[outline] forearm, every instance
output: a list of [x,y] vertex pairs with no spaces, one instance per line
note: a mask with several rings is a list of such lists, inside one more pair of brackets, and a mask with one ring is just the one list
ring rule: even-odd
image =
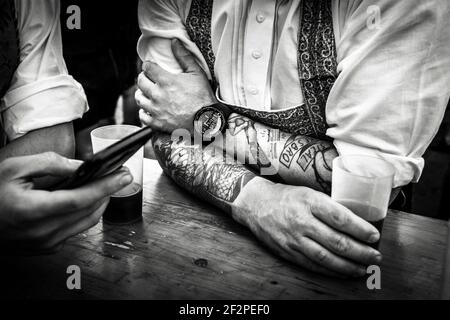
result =
[[238,221],[243,219],[235,216],[235,212],[242,212],[241,208],[236,208],[236,204],[239,197],[246,193],[245,189],[255,180],[262,180],[243,165],[235,161],[223,153],[221,149],[217,149],[212,146],[204,148],[198,145],[193,144],[187,139],[180,141],[167,134],[155,133],[154,137],[152,141],[156,156],[165,173],[169,175],[178,185],[202,199],[216,206],[233,215]]
[[16,156],[29,155],[40,153],[48,151],[52,151],[64,156],[71,158],[73,158],[74,154],[75,143],[72,123],[66,123],[33,131],[11,142],[0,150],[0,162],[7,158]]
[[[338,155],[332,143],[301,135],[286,133],[252,121],[240,115],[232,114],[228,122],[229,128],[226,133],[224,147],[229,155],[237,158],[259,171],[260,175],[269,178],[276,178],[287,184],[306,186],[330,194],[331,186],[332,160]],[[223,143],[219,140],[216,144]]]

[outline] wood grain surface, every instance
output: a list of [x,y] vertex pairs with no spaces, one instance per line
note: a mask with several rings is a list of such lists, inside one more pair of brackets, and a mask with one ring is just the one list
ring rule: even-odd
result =
[[[446,222],[395,211],[390,211],[385,222],[380,249],[385,257],[381,265],[381,290],[371,291],[367,289],[365,278],[355,280],[335,279],[308,272],[275,256],[256,240],[250,232],[216,209],[194,198],[176,186],[163,173],[155,160],[145,160],[145,168],[143,222],[119,227],[99,224],[88,231],[69,240],[61,251],[51,255],[30,257],[0,256],[2,275],[2,296],[12,298],[89,299],[263,299],[427,299],[440,298],[447,233]],[[66,288],[66,268],[71,265],[78,265],[81,269],[81,290],[71,291]]]

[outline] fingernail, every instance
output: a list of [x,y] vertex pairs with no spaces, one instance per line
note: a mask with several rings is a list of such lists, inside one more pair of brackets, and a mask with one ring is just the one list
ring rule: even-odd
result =
[[75,165],[80,165],[84,162],[83,161],[75,159],[72,159],[66,158],[69,163]]
[[377,263],[381,262],[383,258],[381,254],[382,253],[377,252],[376,254],[375,252],[374,258]]
[[126,166],[123,166],[119,168],[118,171],[119,172],[124,173],[128,173],[128,174],[130,173],[130,169]]
[[133,180],[133,177],[128,173],[122,177],[120,181],[120,185],[122,186],[126,186],[130,184]]
[[143,62],[142,67],[143,71],[147,70],[150,64],[155,64],[156,62],[151,58],[147,59],[147,60]]
[[379,233],[375,233],[371,235],[368,241],[370,243],[374,243],[378,241],[380,237],[380,234]]

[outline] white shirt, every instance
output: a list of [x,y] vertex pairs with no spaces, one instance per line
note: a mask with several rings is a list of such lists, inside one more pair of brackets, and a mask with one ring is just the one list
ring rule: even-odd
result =
[[[339,75],[329,95],[326,108],[327,121],[330,127],[326,134],[334,139],[334,144],[340,154],[364,154],[382,157],[391,162],[396,168],[395,187],[418,181],[424,166],[423,154],[437,131],[450,95],[450,26],[448,17],[450,12],[448,0],[333,0],[332,13]],[[266,0],[250,1],[216,0],[213,7],[211,29],[212,46],[215,56],[215,75],[220,85],[220,99],[231,104],[267,111],[292,107],[303,103],[297,64],[297,41],[301,0]],[[138,52],[142,60],[152,59],[168,70],[175,73],[181,71],[172,53],[169,39],[178,38],[193,52],[208,74],[206,63],[198,49],[188,36],[185,23],[190,7],[191,0],[140,0],[139,18],[142,35],[138,44]],[[374,10],[380,11],[380,20],[374,19]]]
[[14,75],[9,89],[1,101],[0,108],[4,129],[9,139],[13,140],[31,131],[68,122],[81,117],[88,108],[86,97],[82,88],[68,73],[63,57],[62,50],[60,22],[59,16],[60,12],[60,2],[56,0],[35,1],[31,0],[15,0],[18,23],[18,28],[20,44],[20,63]]

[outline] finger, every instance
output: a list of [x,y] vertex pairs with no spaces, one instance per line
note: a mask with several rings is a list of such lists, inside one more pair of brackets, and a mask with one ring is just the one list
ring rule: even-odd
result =
[[171,81],[169,79],[171,78],[172,74],[169,72],[160,67],[157,63],[148,60],[143,63],[142,68],[144,73],[146,77],[154,83],[157,84],[164,84]]
[[69,159],[53,152],[44,153],[33,155],[17,157],[6,159],[2,164],[4,177],[15,179],[20,178],[35,178],[49,175],[52,176],[68,176],[77,170],[82,163],[81,161]]
[[140,109],[139,112],[139,117],[142,124],[148,126],[149,122],[150,124],[152,120],[152,116],[145,110],[144,109]]
[[157,119],[156,119],[146,112],[145,110],[141,109],[139,111],[139,117],[142,124],[151,128],[156,131],[160,131],[163,132],[165,131],[165,127],[163,123]]
[[344,275],[358,277],[362,276],[366,274],[366,269],[362,266],[348,260],[342,258],[336,255],[313,240],[304,236],[301,241],[301,248],[296,245],[290,245],[289,247],[293,250],[300,252],[313,261],[326,268]]
[[354,214],[354,213],[342,205],[334,201],[329,197],[321,193],[316,193],[312,202],[311,211],[315,217],[319,219],[326,224],[355,238],[361,241],[371,243],[375,243],[379,240],[380,236],[379,232],[373,225]]
[[202,68],[198,64],[193,54],[189,51],[186,48],[177,38],[172,41],[172,50],[174,55],[183,71],[183,72],[188,73],[194,73],[203,72]]
[[143,109],[147,112],[155,115],[158,113],[158,109],[155,106],[153,101],[149,97],[145,96],[143,92],[139,89],[135,91],[135,99],[138,106],[142,109]]
[[142,95],[149,99],[154,100],[158,96],[158,92],[160,89],[157,85],[146,77],[144,73],[140,73],[137,80],[139,91],[136,91],[135,95],[136,101],[140,106],[139,101],[141,99]]
[[333,277],[342,277],[342,274],[335,272],[324,267],[313,261],[297,250],[292,250],[291,252],[281,253],[281,256],[287,260],[291,261],[311,271],[319,273],[325,275]]
[[129,171],[123,169],[99,179],[89,184],[79,188],[71,190],[60,190],[51,192],[39,191],[33,191],[33,196],[29,199],[30,207],[39,212],[41,216],[48,216],[66,214],[70,212],[79,211],[90,207],[96,203],[122,189],[131,183],[133,179]]
[[320,273],[328,276],[337,277],[343,277],[340,274],[325,268],[325,267],[321,266],[305,256],[304,254],[297,250],[293,250],[290,248],[285,249],[285,248],[278,244],[278,242],[273,239],[269,241],[264,241],[274,252],[278,254],[283,258],[289,261],[297,264],[311,271]]
[[87,217],[97,210],[110,200],[109,198],[105,198],[88,208],[78,211],[61,215],[49,217],[45,217],[39,220],[35,220],[23,227],[22,232],[16,232],[15,240],[20,240],[32,246],[37,246],[47,242],[52,237],[62,229],[66,229],[75,223]]
[[382,258],[381,254],[376,250],[368,246],[361,243],[346,235],[331,228],[320,221],[317,220],[308,230],[306,235],[334,253],[342,257],[347,258],[363,265],[379,264],[381,262]]
[[109,202],[110,201],[105,201],[100,207],[93,211],[88,215],[71,225],[66,228],[59,230],[45,245],[45,247],[52,248],[69,238],[85,231],[96,225],[99,221]]

